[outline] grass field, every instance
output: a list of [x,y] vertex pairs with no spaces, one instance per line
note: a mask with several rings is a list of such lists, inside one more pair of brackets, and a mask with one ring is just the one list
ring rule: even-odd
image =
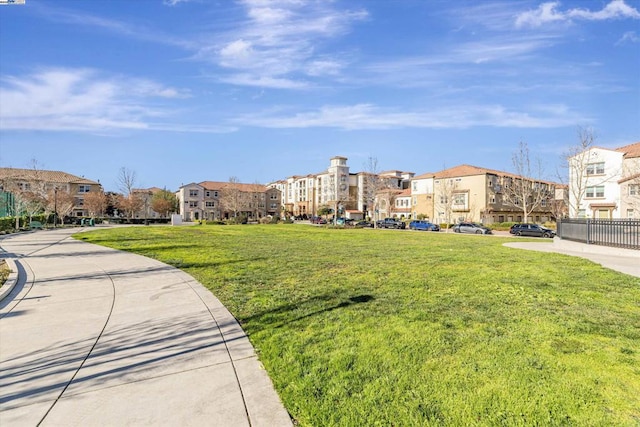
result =
[[292,417],[300,426],[451,426],[517,425],[640,426],[640,279],[620,274],[579,258],[503,247],[508,238],[384,230],[338,230],[299,225],[257,226],[136,227],[82,233],[77,238],[149,256],[185,270],[210,289],[238,319],[249,336]]

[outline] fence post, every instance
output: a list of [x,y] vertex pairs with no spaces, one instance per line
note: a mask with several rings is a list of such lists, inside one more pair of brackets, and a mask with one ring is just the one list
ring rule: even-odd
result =
[[587,245],[590,244],[591,236],[591,220],[589,219],[586,220],[587,234],[586,243]]

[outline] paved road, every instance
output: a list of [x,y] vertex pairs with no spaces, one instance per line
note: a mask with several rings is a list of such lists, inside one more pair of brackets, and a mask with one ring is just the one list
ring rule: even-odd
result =
[[182,426],[291,426],[291,422],[245,334],[232,316],[209,291],[184,272],[150,259],[81,242],[69,237],[74,230],[65,229],[13,235],[0,241],[0,246],[16,260],[20,273],[17,287],[0,305],[0,426],[121,426],[125,425]]

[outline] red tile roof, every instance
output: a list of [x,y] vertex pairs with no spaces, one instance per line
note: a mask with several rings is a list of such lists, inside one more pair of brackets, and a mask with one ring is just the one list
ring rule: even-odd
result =
[[640,142],[635,142],[637,143],[630,144],[616,149],[615,151],[618,151],[623,153],[625,158],[635,158],[640,157]]

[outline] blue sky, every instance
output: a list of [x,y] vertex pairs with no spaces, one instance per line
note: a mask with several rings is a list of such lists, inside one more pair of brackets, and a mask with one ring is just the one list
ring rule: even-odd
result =
[[243,182],[262,182],[323,171],[333,155],[347,156],[352,171],[363,171],[368,157],[377,157],[381,169],[397,169],[423,174],[464,163],[507,171],[513,170],[511,158],[521,140],[527,143],[533,156],[544,160],[547,178],[553,178],[563,152],[577,141],[577,128],[593,128],[599,146],[616,147],[640,141],[640,0],[517,1],[379,0],[140,0],[134,1],[26,0],[26,5],[0,5],[0,167],[31,167],[34,158],[43,169],[61,170],[101,181],[108,190],[116,190],[118,170],[123,166],[136,172],[140,187],[160,186],[175,189],[183,183],[238,178]]

